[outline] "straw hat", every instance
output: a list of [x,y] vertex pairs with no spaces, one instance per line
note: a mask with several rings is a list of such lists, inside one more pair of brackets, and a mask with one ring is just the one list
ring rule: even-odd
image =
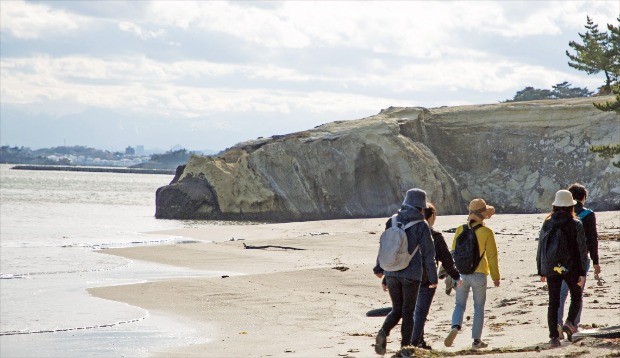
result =
[[554,201],[552,204],[553,206],[562,207],[569,207],[574,206],[577,202],[574,200],[571,192],[567,190],[560,190],[556,192]]
[[491,217],[491,216],[495,214],[495,207],[487,205],[485,201],[481,198],[477,198],[472,200],[469,205],[469,213],[468,220],[482,221],[483,219],[487,219]]

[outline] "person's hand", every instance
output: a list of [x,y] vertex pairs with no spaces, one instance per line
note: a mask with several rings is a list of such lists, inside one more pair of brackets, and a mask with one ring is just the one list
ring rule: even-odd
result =
[[388,287],[387,285],[382,283],[382,285],[383,291],[387,292],[388,291]]
[[456,284],[457,289],[458,288],[462,286],[463,282],[463,280],[461,279],[459,279]]
[[382,278],[383,277],[383,273],[375,273],[375,274],[378,278]]
[[601,270],[601,269],[599,264],[595,264],[594,267],[594,274],[596,275],[600,274]]
[[540,276],[541,283],[542,282],[546,282],[546,277],[544,276]]
[[500,280],[493,280],[494,285],[495,287],[499,287],[500,285]]
[[580,275],[579,280],[577,284],[579,287],[583,287],[585,283],[585,276],[581,276]]
[[430,283],[429,288],[435,289],[433,288],[437,288],[438,284],[436,283],[435,284],[431,284]]

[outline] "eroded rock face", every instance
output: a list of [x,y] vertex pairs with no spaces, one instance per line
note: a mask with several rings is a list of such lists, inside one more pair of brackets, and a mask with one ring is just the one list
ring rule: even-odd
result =
[[398,209],[406,190],[413,187],[425,189],[442,214],[464,214],[468,200],[481,196],[501,212],[522,213],[548,211],[556,191],[578,181],[591,190],[587,205],[596,210],[620,209],[620,170],[611,164],[615,160],[604,160],[587,150],[590,145],[613,144],[620,141],[620,120],[616,112],[601,112],[592,107],[592,99],[575,100],[526,102],[479,106],[445,107],[428,110],[423,108],[389,108],[374,116],[358,120],[330,123],[307,131],[241,143],[217,156],[192,156],[174,184],[160,188],[157,193],[157,217],[167,218],[267,220],[284,221],[386,216]]

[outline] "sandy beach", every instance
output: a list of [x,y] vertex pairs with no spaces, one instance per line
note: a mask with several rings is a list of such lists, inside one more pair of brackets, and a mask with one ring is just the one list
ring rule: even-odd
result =
[[[246,225],[205,226],[198,222],[194,228],[154,232],[150,234],[179,236],[200,241],[196,243],[161,246],[149,246],[102,250],[102,254],[221,273],[218,277],[177,279],[130,285],[93,288],[88,291],[96,297],[123,302],[191,322],[209,334],[210,342],[153,352],[153,356],[223,357],[376,357],[373,346],[375,334],[383,322],[383,317],[366,317],[368,310],[390,306],[389,298],[372,271],[385,218]],[[476,354],[541,357],[535,346],[544,349],[548,341],[546,324],[547,292],[535,272],[536,238],[545,214],[494,215],[486,224],[496,233],[502,286],[495,288],[489,278],[483,338],[490,346]],[[597,212],[602,276],[606,282],[598,286],[590,270],[584,296],[583,325],[620,326],[620,212]],[[443,347],[443,340],[449,329],[455,294],[446,295],[441,280],[426,326],[426,339],[437,356],[458,356],[471,354],[471,320],[466,320],[453,348]],[[620,342],[588,339],[575,344],[564,342],[561,348],[543,351],[544,356],[620,356]],[[440,231],[451,229],[464,222],[466,215],[439,216],[434,228]],[[399,349],[400,325],[388,339],[388,357]],[[474,317],[471,299],[466,310],[466,318]],[[444,232],[447,243],[451,243],[453,234]]]

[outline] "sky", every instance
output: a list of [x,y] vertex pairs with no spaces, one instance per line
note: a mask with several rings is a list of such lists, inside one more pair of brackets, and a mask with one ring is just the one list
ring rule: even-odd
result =
[[603,74],[589,75],[567,66],[568,41],[580,39],[588,14],[603,30],[608,22],[616,24],[620,9],[619,1],[341,1],[193,1],[0,1],[0,144],[38,148],[66,145],[80,145],[117,151],[135,145],[167,150],[177,145],[191,150],[222,150],[242,141],[309,129],[326,122],[357,119],[373,115],[390,106],[412,106],[431,107],[495,103],[512,98],[517,91],[529,86],[545,89],[563,81],[594,91],[605,82]]

